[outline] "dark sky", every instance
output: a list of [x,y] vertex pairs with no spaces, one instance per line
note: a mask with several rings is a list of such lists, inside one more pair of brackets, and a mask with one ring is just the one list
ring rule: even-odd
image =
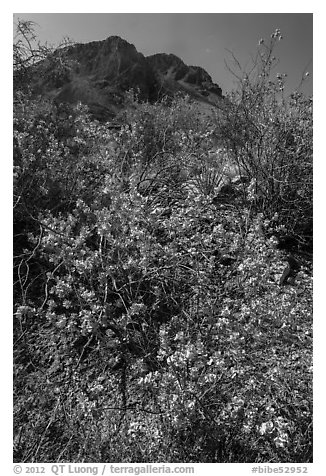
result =
[[52,44],[57,44],[65,35],[78,42],[86,42],[104,39],[112,35],[117,35],[134,44],[138,51],[146,55],[162,52],[173,53],[181,58],[187,65],[197,65],[203,67],[222,88],[223,92],[231,90],[234,86],[233,78],[226,69],[224,61],[231,59],[227,50],[231,50],[243,66],[249,63],[260,38],[268,39],[275,29],[279,28],[284,39],[277,43],[276,55],[280,61],[274,73],[288,73],[287,93],[297,87],[304,72],[309,71],[310,75],[304,84],[303,91],[307,94],[312,94],[313,25],[313,15],[308,13],[105,13],[18,13],[14,15],[14,21],[18,18],[35,21],[38,25],[37,32],[41,41],[47,41]]

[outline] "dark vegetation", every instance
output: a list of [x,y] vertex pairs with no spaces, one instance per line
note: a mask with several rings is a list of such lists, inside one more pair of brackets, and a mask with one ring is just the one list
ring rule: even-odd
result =
[[132,92],[128,96],[129,105],[118,120],[124,125],[118,130],[91,119],[83,105],[57,104],[31,93],[32,65],[45,57],[54,58],[65,73],[64,55],[35,44],[30,23],[19,23],[14,52],[14,461],[35,462],[312,462],[312,289],[311,266],[312,240],[312,102],[298,92],[284,98],[284,76],[275,77],[272,52],[280,34],[276,30],[268,45],[260,44],[254,68],[248,76],[239,70],[239,88],[229,99],[228,107],[212,119],[199,115],[197,104],[183,97],[152,104],[138,102]]

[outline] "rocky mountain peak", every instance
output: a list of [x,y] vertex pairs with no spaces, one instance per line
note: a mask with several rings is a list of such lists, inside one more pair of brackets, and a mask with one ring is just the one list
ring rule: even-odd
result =
[[138,91],[140,100],[154,101],[163,95],[168,95],[172,96],[177,93],[185,93],[200,102],[216,105],[222,96],[222,92],[218,85],[214,84],[209,74],[202,68],[198,66],[187,66],[180,58],[173,54],[160,53],[146,57],[141,53],[137,51],[136,47],[118,36],[110,36],[104,40],[85,43],[78,43],[66,48],[63,53],[64,62],[69,66],[59,75],[53,69],[53,64],[45,62],[39,66],[36,75],[36,89],[52,97],[59,102],[75,102],[80,101],[88,105],[95,116],[105,120],[113,117],[123,108],[125,92],[131,89]]

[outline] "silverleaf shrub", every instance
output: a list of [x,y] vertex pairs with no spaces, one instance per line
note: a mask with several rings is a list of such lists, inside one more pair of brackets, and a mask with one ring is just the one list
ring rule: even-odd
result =
[[[278,283],[284,269],[286,255],[277,248],[275,232],[284,226],[295,229],[291,214],[306,213],[304,204],[309,202],[310,184],[292,200],[290,168],[284,165],[281,184],[278,180],[282,157],[275,152],[283,143],[288,161],[300,150],[306,159],[296,159],[298,181],[304,164],[309,177],[310,134],[298,138],[302,125],[291,117],[290,109],[277,115],[281,105],[270,104],[270,89],[259,92],[261,119],[270,124],[258,153],[254,124],[245,117],[256,93],[250,88],[248,102],[234,103],[218,128],[208,119],[199,119],[198,110],[187,97],[154,104],[138,104],[130,92],[130,110],[120,119],[124,125],[117,131],[95,121],[82,106],[58,106],[20,91],[14,113],[14,233],[15,245],[14,268],[14,461],[35,462],[268,462],[308,462],[312,460],[312,344],[311,339],[312,305],[311,264],[305,257],[293,283],[281,288]],[[234,199],[216,199],[225,176],[225,165],[234,166],[234,161],[251,180]],[[296,99],[305,128],[310,123],[310,106],[300,96]],[[279,138],[272,140],[277,129],[282,137],[284,127],[294,135],[294,152]],[[222,141],[212,154],[218,131]],[[258,201],[259,187],[266,195]],[[285,209],[285,189],[290,202]],[[243,126],[250,137],[241,137]]]

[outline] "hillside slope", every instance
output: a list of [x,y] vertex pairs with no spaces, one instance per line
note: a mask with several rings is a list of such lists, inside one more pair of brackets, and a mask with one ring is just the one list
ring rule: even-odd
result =
[[124,108],[125,94],[128,90],[133,89],[139,93],[139,100],[153,102],[164,96],[173,96],[178,93],[187,94],[197,102],[203,105],[203,110],[207,110],[207,105],[214,108],[223,102],[222,90],[212,79],[204,69],[198,66],[187,66],[181,59],[174,55],[162,53],[146,57],[136,50],[135,46],[117,36],[111,36],[105,40],[92,42],[85,44],[77,44],[67,47],[41,63],[35,68],[34,83],[34,91],[52,98],[58,102],[64,102],[75,103],[79,101],[89,106],[91,112],[96,118],[104,120],[112,119],[116,114]]

